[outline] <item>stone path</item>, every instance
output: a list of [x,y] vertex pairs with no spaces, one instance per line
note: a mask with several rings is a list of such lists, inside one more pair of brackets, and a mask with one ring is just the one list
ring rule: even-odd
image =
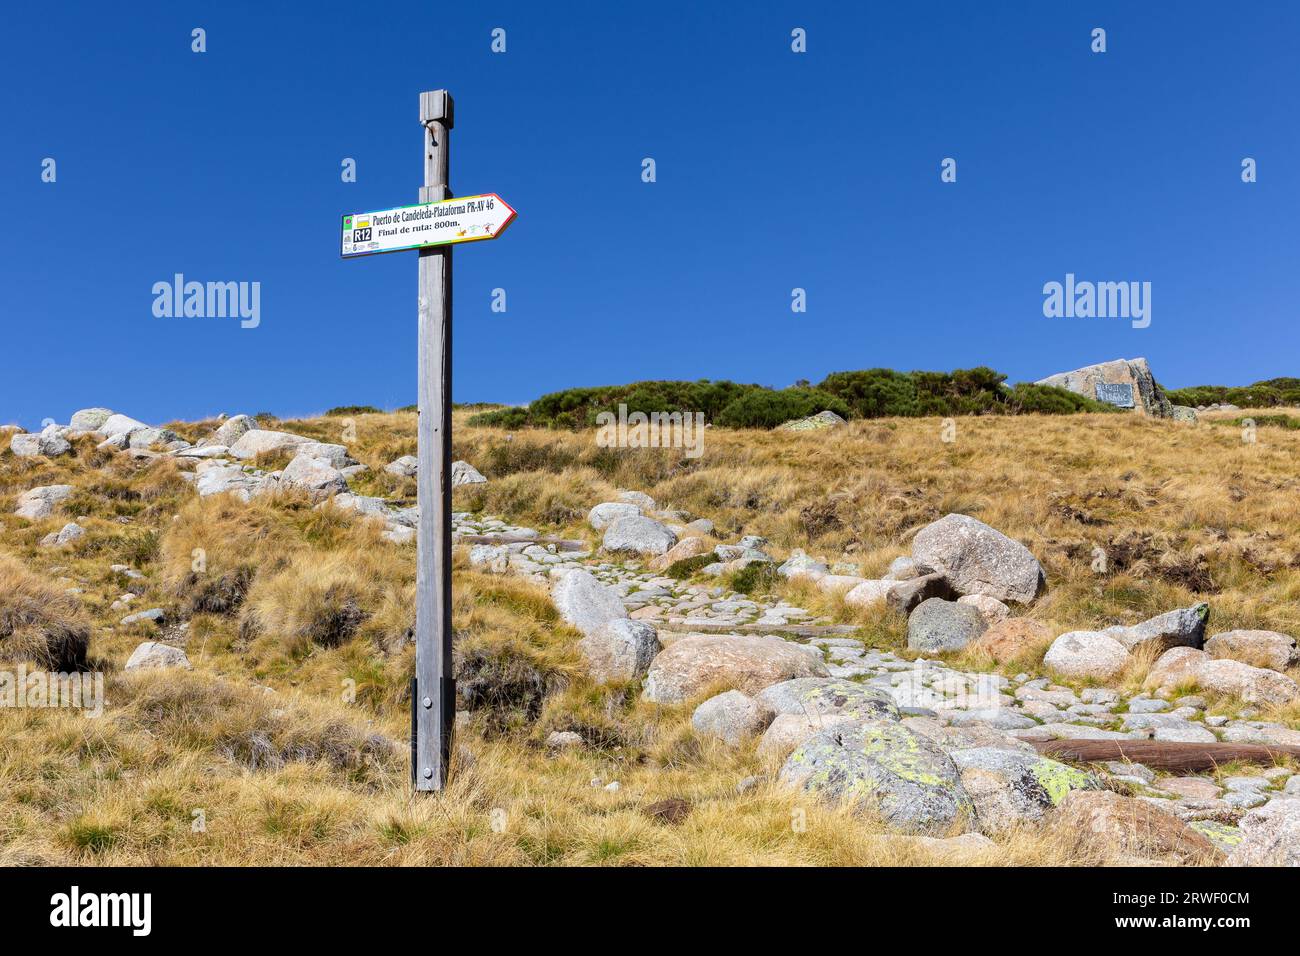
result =
[[[1008,678],[998,674],[960,671],[934,659],[907,660],[888,649],[873,648],[849,634],[856,628],[840,626],[785,601],[770,602],[714,585],[689,583],[647,570],[641,561],[614,562],[594,551],[562,552],[557,546],[531,543],[541,534],[494,517],[453,514],[454,537],[509,534],[530,539],[508,544],[472,544],[471,563],[484,570],[522,574],[548,586],[554,573],[582,567],[620,596],[630,616],[670,632],[770,633],[820,647],[831,675],[887,690],[906,717],[930,720],[952,728],[988,728],[1017,740],[1144,738],[1169,741],[1297,744],[1300,733],[1279,724],[1256,720],[1248,708],[1234,718],[1206,717],[1206,701],[1195,695],[1166,700],[1144,693],[1129,697],[1107,687],[1077,691],[1025,673]],[[1115,763],[1108,768],[1111,779],[1189,822],[1225,850],[1241,839],[1235,826],[1245,811],[1273,800],[1300,797],[1300,776],[1284,768],[1269,768],[1216,783],[1208,777],[1160,777],[1142,765]],[[800,637],[798,632],[821,629],[839,632],[829,636]]]

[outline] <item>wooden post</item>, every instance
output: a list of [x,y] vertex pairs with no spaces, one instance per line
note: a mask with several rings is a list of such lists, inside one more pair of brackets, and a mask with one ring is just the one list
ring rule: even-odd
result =
[[[450,245],[419,250],[418,469],[418,503],[420,511],[418,534],[416,632],[415,740],[413,774],[416,791],[440,791],[446,784],[456,703],[452,658],[451,566],[452,279],[452,249]],[[424,127],[424,183],[418,200],[423,203],[450,198],[448,137],[454,121],[454,103],[447,90],[420,94],[420,120]]]

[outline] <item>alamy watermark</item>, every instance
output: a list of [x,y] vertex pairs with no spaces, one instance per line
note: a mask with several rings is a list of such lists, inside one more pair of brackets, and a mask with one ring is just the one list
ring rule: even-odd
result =
[[1065,317],[1072,318],[1129,318],[1133,328],[1147,328],[1151,322],[1151,282],[1126,281],[1114,282],[1076,281],[1074,273],[1066,273],[1065,282],[1050,281],[1044,284],[1042,291],[1044,296],[1043,315],[1049,318]]
[[598,413],[595,420],[598,427],[596,442],[599,447],[642,448],[683,448],[687,458],[696,458],[702,455],[706,427],[704,412],[628,412],[626,404],[619,403],[617,416],[608,411]]
[[0,708],[27,709],[66,708],[83,710],[88,718],[97,718],[104,713],[104,680],[101,672],[72,673],[37,671],[28,671],[25,665],[20,665],[16,671],[0,670]]
[[183,317],[206,318],[239,317],[241,328],[257,328],[260,323],[260,281],[205,282],[187,281],[182,274],[177,273],[172,282],[160,281],[153,284],[152,291],[154,296],[153,315],[159,318]]

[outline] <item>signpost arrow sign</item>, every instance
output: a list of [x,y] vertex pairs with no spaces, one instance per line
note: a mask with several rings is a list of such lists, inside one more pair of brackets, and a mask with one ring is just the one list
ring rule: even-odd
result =
[[497,238],[517,215],[496,193],[450,198],[448,137],[454,121],[454,103],[447,90],[420,94],[420,121],[424,128],[424,181],[418,204],[342,216],[341,254],[343,258],[418,249],[418,506],[416,600],[416,672],[411,689],[412,719],[412,780],[416,791],[441,791],[446,784],[455,714],[455,683],[452,664],[451,568],[452,244]]
[[495,194],[491,193],[400,207],[373,212],[345,215],[342,220],[341,255],[345,258],[497,238],[516,216],[516,211]]

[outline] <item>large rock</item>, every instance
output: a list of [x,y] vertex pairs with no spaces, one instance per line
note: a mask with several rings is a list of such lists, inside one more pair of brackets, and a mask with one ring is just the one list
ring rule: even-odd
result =
[[78,410],[72,416],[69,423],[70,430],[78,432],[89,432],[98,431],[103,424],[115,414],[111,409],[95,407]]
[[1257,704],[1287,704],[1300,697],[1300,687],[1289,677],[1276,671],[1252,666],[1235,660],[1211,659],[1201,663],[1194,673],[1196,683],[1202,688],[1213,692],[1235,696],[1248,703]]
[[61,530],[50,534],[41,539],[40,545],[46,547],[60,547],[84,537],[86,533],[85,529],[73,521],[64,525]]
[[240,414],[232,417],[224,422],[213,434],[208,444],[224,446],[228,448],[236,443],[243,435],[258,428],[258,422],[249,415]]
[[54,429],[47,429],[39,433],[29,434],[25,433],[13,435],[10,442],[10,450],[16,457],[57,457],[68,453],[71,449],[71,444]]
[[983,616],[977,608],[938,598],[931,598],[920,603],[911,614],[908,621],[908,645],[910,649],[927,653],[960,651],[977,638],[987,629]]
[[[886,602],[890,609],[898,613],[908,615],[920,604],[933,598],[937,598],[950,601],[960,597],[942,572],[931,572],[896,582],[888,578],[885,583],[890,584],[886,596]],[[1001,603],[981,595],[968,595],[965,599],[976,598]]]
[[725,685],[752,695],[775,683],[799,677],[828,677],[829,673],[821,658],[802,646],[774,637],[695,634],[682,637],[672,643],[653,660],[644,684],[644,698],[652,702],[669,704],[680,703],[698,695],[715,685]]
[[1129,651],[1152,642],[1163,649],[1179,646],[1199,648],[1203,645],[1205,630],[1209,615],[1209,604],[1201,603],[1190,607],[1173,610],[1154,617],[1134,626],[1115,626],[1107,628],[1101,632],[1120,642]]
[[842,714],[821,714],[785,713],[775,715],[764,732],[756,748],[756,754],[767,763],[783,763],[796,748],[815,735],[841,725],[859,722],[855,717]]
[[487,483],[487,479],[471,465],[464,461],[454,461],[452,465],[451,483],[453,487],[471,484]]
[[801,577],[814,578],[820,578],[830,573],[827,565],[810,557],[801,549],[795,549],[788,560],[777,567],[777,573],[784,577],[791,578]]
[[947,835],[956,822],[970,817],[974,809],[961,783],[959,773],[951,758],[931,741],[892,721],[864,721],[840,724],[805,740],[787,759],[780,773],[781,783],[817,794],[823,798],[851,801],[859,808],[877,813],[888,826],[899,830],[939,836]]
[[180,648],[156,642],[148,641],[139,645],[130,656],[125,666],[125,670],[159,669],[177,668],[190,669],[191,665],[184,651]]
[[942,572],[954,589],[963,594],[982,594],[1004,601],[1029,602],[1036,596],[1044,580],[1042,567],[1026,547],[977,519],[961,514],[950,514],[920,529],[913,541],[913,559]]
[[233,493],[243,500],[248,501],[250,497],[267,487],[265,479],[245,472],[242,467],[235,465],[218,465],[206,469],[198,475],[195,485],[196,490],[200,496],[204,497],[217,494]]
[[1187,864],[1212,862],[1220,855],[1209,839],[1169,812],[1148,801],[1108,791],[1073,790],[1063,798],[1052,819],[1060,830],[1108,857],[1118,854],[1131,863],[1172,862]]
[[845,716],[855,720],[900,720],[900,715],[893,697],[883,689],[838,678],[805,677],[781,682],[767,687],[757,694],[756,700],[775,714],[817,717],[831,715]]
[[384,466],[384,471],[389,474],[400,477],[414,477],[418,471],[418,457],[411,455],[403,455]]
[[572,569],[561,576],[552,584],[551,597],[563,620],[587,636],[597,634],[608,622],[628,618],[628,612],[617,592],[600,583],[590,572],[582,569]]
[[1236,660],[1254,666],[1280,671],[1300,663],[1300,653],[1297,649],[1297,641],[1288,635],[1266,630],[1234,630],[1215,635],[1206,642],[1204,649],[1212,658]]
[[1063,634],[1056,638],[1044,656],[1043,663],[1063,676],[1076,679],[1093,678],[1104,681],[1116,677],[1124,668],[1128,659],[1128,652],[1121,643],[1100,632],[1075,631]]
[[974,607],[979,611],[988,627],[1007,619],[1011,616],[1011,611],[1007,606],[997,599],[981,594],[970,594],[957,598],[957,603]]
[[102,422],[95,431],[109,439],[121,436],[128,436],[135,431],[148,428],[146,424],[122,414],[113,414]]
[[647,565],[648,569],[652,571],[664,571],[676,562],[709,553],[713,549],[706,538],[696,536],[684,538],[666,552],[650,560]]
[[1148,673],[1144,683],[1146,688],[1172,691],[1180,684],[1190,684],[1195,682],[1195,676],[1201,665],[1211,658],[1204,650],[1184,646],[1171,648],[1159,657]]
[[[1126,392],[1132,403],[1119,407],[1130,407],[1140,413],[1154,417],[1173,418],[1173,406],[1157,385],[1145,357],[1131,360],[1119,359],[1049,376],[1035,383],[1063,388],[1091,399],[1117,404],[1120,397],[1116,392]],[[1117,390],[1106,386],[1119,386]]]
[[904,583],[890,580],[865,580],[845,593],[843,599],[845,604],[851,607],[863,609],[885,605],[894,589],[898,588]]
[[1273,799],[1263,806],[1250,810],[1239,823],[1242,840],[1230,853],[1226,862],[1230,866],[1300,867],[1300,799]]
[[51,516],[54,512],[57,505],[72,494],[74,488],[70,485],[52,485],[35,487],[22,494],[17,500],[16,515],[30,520],[38,520]]
[[950,756],[960,772],[962,785],[974,804],[979,830],[990,835],[1007,831],[1024,822],[1038,823],[1074,789],[1101,789],[1101,781],[1095,776],[1050,759],[1001,747],[979,747],[951,751]]
[[344,476],[326,460],[299,452],[285,468],[280,479],[282,485],[306,491],[315,500],[321,500],[335,494],[347,493],[350,489]]
[[577,645],[587,662],[589,673],[598,683],[615,683],[639,679],[648,672],[651,662],[662,649],[655,627],[645,622],[615,617],[596,631],[583,637]]
[[790,420],[776,427],[780,430],[801,431],[819,430],[845,424],[845,420],[835,412],[829,410],[825,410],[805,418]]
[[731,690],[710,698],[699,705],[692,715],[692,726],[701,735],[716,738],[731,746],[737,746],[762,731],[772,719],[772,712],[749,696],[737,690]]
[[1009,618],[991,625],[974,643],[973,648],[987,652],[997,663],[1007,663],[1036,648],[1047,645],[1051,640],[1051,631],[1047,626],[1027,618]]
[[240,459],[252,459],[263,454],[274,454],[296,450],[296,447],[313,442],[310,438],[286,432],[260,429],[247,430],[228,446],[232,455]]
[[603,502],[593,507],[588,514],[588,522],[594,530],[606,530],[617,518],[639,516],[643,513],[641,507],[634,503],[617,501],[619,502]]
[[671,549],[677,542],[676,535],[668,528],[654,519],[638,515],[618,517],[606,530],[602,542],[604,549],[611,552],[630,552],[642,555],[662,555]]

